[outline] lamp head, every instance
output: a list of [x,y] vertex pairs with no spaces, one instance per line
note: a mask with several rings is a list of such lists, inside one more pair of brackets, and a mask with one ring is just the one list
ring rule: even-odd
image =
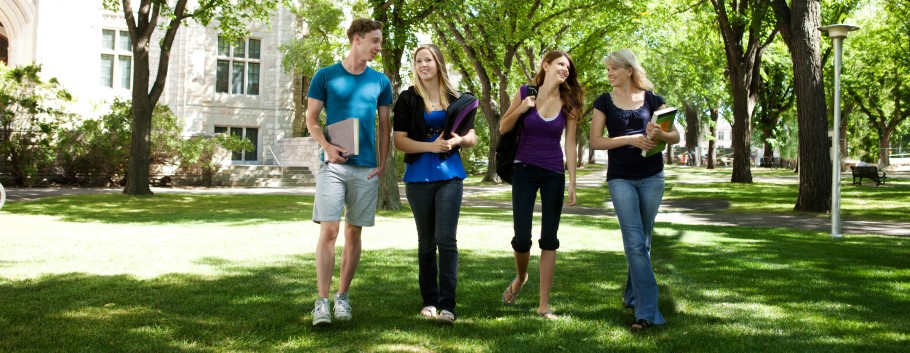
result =
[[845,38],[849,32],[860,29],[860,27],[852,25],[842,24],[834,24],[830,25],[818,27],[819,30],[828,34],[829,37],[833,39],[836,38]]

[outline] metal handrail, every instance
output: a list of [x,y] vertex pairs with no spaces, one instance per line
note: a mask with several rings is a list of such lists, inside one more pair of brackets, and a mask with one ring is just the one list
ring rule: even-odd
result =
[[282,166],[281,162],[280,162],[275,154],[271,148],[270,145],[266,145],[267,148],[269,152],[270,153],[272,154],[275,161],[278,166]]

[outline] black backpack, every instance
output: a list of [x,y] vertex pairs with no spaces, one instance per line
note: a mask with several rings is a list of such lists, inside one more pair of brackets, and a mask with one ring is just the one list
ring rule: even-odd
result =
[[[496,172],[502,181],[512,185],[512,177],[514,166],[515,153],[516,153],[520,139],[520,132],[526,113],[520,116],[513,129],[508,132],[502,134],[496,147],[495,156]],[[521,96],[522,101],[528,96],[532,95],[536,96],[538,91],[538,86],[528,85],[527,90]]]

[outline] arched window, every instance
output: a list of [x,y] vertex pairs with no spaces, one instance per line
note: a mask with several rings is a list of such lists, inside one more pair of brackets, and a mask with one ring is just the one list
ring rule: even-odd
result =
[[8,39],[4,36],[0,34],[0,61],[2,61],[5,65],[9,65],[9,53],[8,49],[9,45]]

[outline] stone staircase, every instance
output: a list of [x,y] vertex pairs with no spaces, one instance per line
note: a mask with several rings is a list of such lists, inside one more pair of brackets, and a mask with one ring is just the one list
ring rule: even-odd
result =
[[308,167],[297,167],[270,165],[233,165],[228,167],[213,178],[213,185],[229,187],[302,187],[315,186],[315,177]]

